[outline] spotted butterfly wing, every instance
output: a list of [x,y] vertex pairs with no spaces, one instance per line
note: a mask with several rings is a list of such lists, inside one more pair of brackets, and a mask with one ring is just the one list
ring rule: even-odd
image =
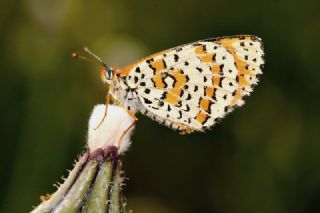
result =
[[122,69],[122,73],[126,73],[128,81],[127,84],[135,88],[136,93],[141,103],[140,111],[150,117],[174,129],[179,130],[184,133],[189,133],[193,131],[202,131],[210,127],[216,123],[218,119],[222,118],[236,107],[244,104],[243,97],[249,95],[252,90],[253,85],[257,84],[258,80],[258,75],[262,74],[261,69],[264,63],[263,56],[264,54],[261,39],[255,36],[246,35],[242,36],[225,37],[202,40],[160,52],[145,58],[129,66]]

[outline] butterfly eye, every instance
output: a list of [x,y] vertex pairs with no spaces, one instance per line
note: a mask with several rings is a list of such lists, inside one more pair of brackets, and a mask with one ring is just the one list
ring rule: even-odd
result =
[[111,80],[112,78],[112,73],[113,75],[112,69],[108,68],[106,68],[105,71],[105,77],[107,80]]

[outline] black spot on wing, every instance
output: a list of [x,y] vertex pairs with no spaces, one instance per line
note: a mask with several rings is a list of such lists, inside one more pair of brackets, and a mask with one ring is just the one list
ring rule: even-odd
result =
[[188,104],[186,104],[186,108],[185,109],[181,109],[187,112],[191,111],[190,110],[190,108]]
[[162,60],[164,67],[165,70],[167,67],[166,61],[163,59]]
[[184,93],[184,90],[182,89],[181,88],[179,96],[182,97]]
[[152,100],[151,102],[150,100],[146,98],[142,98],[144,99],[144,103],[148,104],[152,104]]
[[150,93],[150,89],[148,88],[146,88],[145,91],[146,94],[149,94]]
[[140,67],[136,67],[135,71],[136,73],[140,73],[141,72]]
[[160,98],[162,100],[164,100],[165,99],[167,95],[167,91],[163,92],[163,93]]
[[134,76],[134,83],[136,84],[138,81],[139,80],[137,76]]
[[208,112],[207,110],[208,114],[211,114],[211,107],[213,103],[212,101],[209,101]]
[[174,61],[177,62],[178,62],[179,58],[180,57],[176,54],[174,54]]
[[221,77],[219,83],[219,87],[222,88],[224,88],[222,86],[222,82],[224,79],[224,77]]
[[201,46],[203,47],[203,51],[206,52],[207,52],[207,50],[206,45]]
[[203,69],[198,67],[195,68],[201,73],[203,72]]
[[164,102],[163,101],[159,101],[158,104],[159,108],[160,107],[164,106]]
[[153,70],[153,73],[155,76],[156,72],[156,68],[155,68],[150,64],[149,63],[149,68]]
[[149,59],[145,61],[147,62],[145,63],[149,64],[155,60],[152,58]]
[[179,101],[178,102],[175,106],[180,108],[181,106],[182,108],[182,101],[181,100]]
[[224,112],[228,112],[229,108],[229,106],[227,106],[224,108]]
[[203,120],[202,125],[205,125],[210,117],[211,116],[206,116],[204,122]]
[[147,85],[146,84],[145,82],[141,82],[140,85],[141,86],[143,87]]
[[191,98],[192,98],[190,93],[188,93],[188,95],[186,99],[187,100],[191,100]]
[[224,101],[225,100],[227,99],[227,95],[225,94],[223,97]]
[[222,64],[219,66],[220,72],[220,74],[223,75],[223,72],[224,64]]

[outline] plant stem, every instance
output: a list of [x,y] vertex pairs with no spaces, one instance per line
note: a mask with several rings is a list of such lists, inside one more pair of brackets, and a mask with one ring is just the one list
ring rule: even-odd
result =
[[68,177],[55,193],[51,196],[49,200],[43,202],[31,212],[35,212],[33,213],[42,212],[56,212],[63,213],[86,212],[121,213],[125,212],[121,191],[122,178],[121,175],[121,163],[119,159],[117,148],[111,146],[106,149],[98,149],[90,153],[89,152],[85,153],[75,165],[74,169],[70,173]]

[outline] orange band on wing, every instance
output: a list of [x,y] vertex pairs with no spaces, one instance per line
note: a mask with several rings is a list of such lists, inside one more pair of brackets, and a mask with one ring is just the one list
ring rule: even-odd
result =
[[180,87],[184,86],[187,81],[187,79],[186,75],[182,73],[180,69],[167,73],[174,78],[176,82],[175,83],[174,88],[182,88]]
[[205,90],[206,96],[212,98],[214,94],[214,88],[210,87],[207,87]]
[[182,91],[182,87],[186,84],[187,80],[187,78],[182,72],[179,68],[178,70],[174,70],[169,72],[168,75],[170,75],[175,80],[174,87],[169,90],[166,97],[165,101],[167,102],[175,105],[179,103],[180,99],[180,95]]
[[[211,68],[212,74],[213,72],[212,82],[215,87],[218,87],[220,82],[220,78],[219,76],[220,70],[221,72],[220,65],[218,64],[214,64]],[[214,95],[210,96],[213,97],[213,96]]]
[[208,119],[208,115],[205,113],[201,111],[201,112],[198,113],[196,117],[196,120],[201,124],[202,124]]
[[[242,89],[248,85],[249,85],[249,83],[244,77],[244,75],[248,75],[255,76],[255,75],[252,71],[248,69],[248,64],[237,55],[235,49],[232,45],[235,41],[239,41],[240,39],[241,38],[226,38],[219,41],[219,43],[227,49],[232,55],[233,56],[238,73],[239,85],[236,91],[236,95],[233,98],[230,105],[231,107],[237,104],[238,100],[242,99],[243,94]],[[252,40],[250,36],[246,36],[245,38],[241,40]]]
[[164,82],[163,81],[163,76],[162,78],[161,74],[156,74],[152,79],[152,80],[154,83],[156,88],[162,89],[166,88],[166,86]]
[[212,79],[213,85],[216,87],[218,87],[220,82],[220,78],[219,77],[215,77],[215,75]]
[[195,53],[198,54],[204,54],[205,52],[205,47],[203,46],[199,46],[195,48]]
[[206,54],[208,55],[204,55],[204,56],[200,58],[201,62],[210,63],[216,62],[214,60],[213,54]]
[[165,70],[165,65],[163,60],[161,59],[162,60],[158,60],[151,63],[151,66],[155,69],[156,73],[157,73],[163,70],[164,68]]
[[179,96],[178,96],[173,93],[169,91],[166,95],[165,101],[168,103],[173,104],[171,105],[175,105],[178,104],[180,99],[179,100]]
[[205,111],[208,111],[209,107],[209,100],[207,99],[202,99],[200,102],[200,108]]

